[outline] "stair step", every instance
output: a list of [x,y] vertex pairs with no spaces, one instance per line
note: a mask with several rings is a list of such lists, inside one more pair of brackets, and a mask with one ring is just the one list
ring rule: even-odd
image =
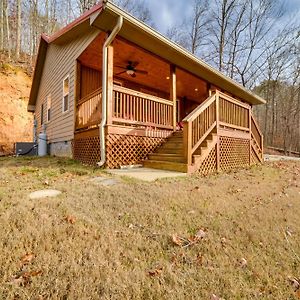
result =
[[172,142],[170,141],[179,142],[183,141],[183,137],[179,136],[172,136],[170,137],[167,138],[168,143],[169,141]]
[[183,147],[181,148],[169,148],[161,147],[157,149],[156,153],[174,154],[182,155],[183,157]]
[[174,133],[170,136],[176,137],[179,136],[183,136],[183,131],[175,131],[177,132],[172,132]]
[[174,148],[178,149],[183,148],[183,143],[177,143],[167,142],[163,144],[162,147],[163,148],[167,149],[168,148]]
[[176,162],[185,163],[186,161],[186,160],[183,156],[175,154],[156,153],[155,153],[149,155],[149,160],[164,161]]
[[145,160],[143,163],[144,167],[152,168],[157,169],[168,170],[186,173],[188,169],[187,164],[183,163],[179,163],[163,161],[153,160]]

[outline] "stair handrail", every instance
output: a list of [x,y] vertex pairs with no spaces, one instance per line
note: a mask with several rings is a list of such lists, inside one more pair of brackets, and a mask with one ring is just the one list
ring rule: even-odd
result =
[[209,106],[216,100],[216,95],[215,93],[210,96],[202,103],[198,106],[189,114],[181,121],[183,122],[191,122],[195,119]]
[[253,123],[257,132],[258,132],[259,138],[260,140],[259,141],[257,140],[255,134],[254,136],[252,129],[252,125],[251,128],[251,134],[254,138],[256,142],[261,149],[262,151],[263,145],[263,136],[261,130],[260,130],[258,125],[254,117],[252,111],[251,113],[251,123]]
[[[183,128],[184,150],[184,155],[189,166],[192,165],[192,156],[195,151],[215,127],[217,123],[217,100],[218,98],[215,92],[205,100],[205,101],[198,106],[188,115],[183,119]],[[212,106],[214,103],[215,105],[213,112],[213,117],[209,114],[209,126],[203,134],[199,135],[197,131],[193,133],[193,122],[204,112]],[[195,141],[195,135],[198,138]]]

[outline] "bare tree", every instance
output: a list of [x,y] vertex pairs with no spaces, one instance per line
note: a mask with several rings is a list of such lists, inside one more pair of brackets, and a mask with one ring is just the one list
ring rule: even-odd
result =
[[151,13],[149,9],[144,0],[114,0],[114,3],[122,8],[142,21],[142,22],[147,23],[150,25],[153,25]]
[[16,57],[18,60],[20,55],[21,39],[21,18],[22,6],[22,2],[21,0],[17,0],[17,17],[16,34]]
[[4,1],[1,0],[0,3],[0,50],[3,50],[4,44]]
[[8,0],[3,0],[3,4],[4,8],[3,7],[5,19],[6,41],[7,49],[9,60],[11,56],[11,47],[10,30],[9,13],[9,7]]

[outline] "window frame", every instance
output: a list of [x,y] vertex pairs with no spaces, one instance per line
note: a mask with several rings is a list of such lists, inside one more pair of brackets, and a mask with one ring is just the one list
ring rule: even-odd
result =
[[[68,74],[67,76],[63,78],[62,85],[62,113],[64,114],[68,112],[69,112],[70,104],[70,75]],[[65,85],[65,81],[68,80],[68,93],[65,93],[64,89]],[[65,106],[65,97],[68,96],[68,99],[67,108],[68,109],[64,110]]]
[[[46,119],[47,123],[51,121],[51,109],[52,103],[51,92],[46,98]],[[49,104],[50,102],[50,106]],[[50,111],[50,115],[49,113]]]
[[44,125],[44,103],[41,104],[40,115],[40,124],[41,126]]

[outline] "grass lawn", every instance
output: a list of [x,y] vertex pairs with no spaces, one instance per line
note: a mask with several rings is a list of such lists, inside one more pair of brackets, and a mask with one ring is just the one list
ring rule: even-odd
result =
[[[107,188],[89,181],[94,176],[110,176],[100,170],[82,166],[72,161],[55,158],[0,158],[0,299],[202,299],[300,299],[299,279],[300,275],[300,162],[278,162],[239,171],[202,178],[196,176],[162,180],[151,183],[125,179],[119,184]],[[29,199],[29,193],[44,188],[61,190],[62,194],[57,197],[34,200]]]

